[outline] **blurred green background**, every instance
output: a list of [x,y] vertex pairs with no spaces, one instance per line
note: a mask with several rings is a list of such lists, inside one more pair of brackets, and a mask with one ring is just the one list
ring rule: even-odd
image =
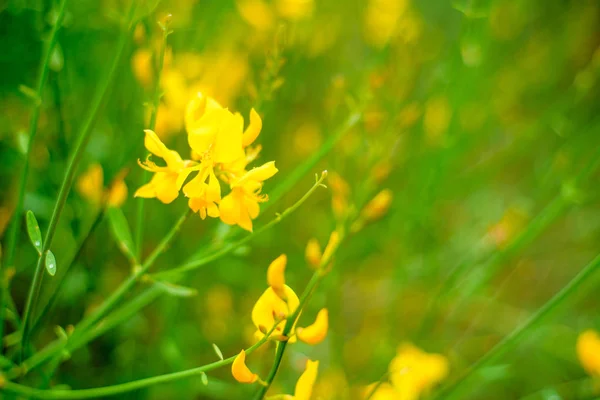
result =
[[[336,225],[340,179],[348,184],[347,207],[358,210],[381,189],[390,188],[394,199],[386,215],[355,233],[343,243],[334,266],[304,312],[308,322],[322,306],[329,308],[330,328],[327,340],[315,347],[298,344],[288,350],[272,393],[291,393],[306,355],[321,362],[314,399],[343,399],[382,376],[400,343],[409,342],[450,359],[450,382],[564,286],[600,249],[600,217],[597,163],[600,159],[600,2],[592,0],[459,0],[451,1],[333,0],[221,1],[166,0],[140,2],[140,22],[127,47],[107,99],[96,120],[53,242],[60,277],[70,264],[56,302],[32,341],[39,349],[57,337],[53,326],[74,324],[110,294],[130,273],[128,262],[118,248],[101,207],[78,182],[96,163],[102,167],[104,187],[122,173],[130,192],[122,208],[132,227],[140,201],[146,201],[143,254],[148,255],[187,206],[182,197],[168,205],[131,196],[146,179],[136,160],[145,158],[143,135],[153,91],[155,55],[163,35],[157,23],[168,13],[173,15],[156,131],[169,147],[188,157],[182,114],[190,95],[200,90],[246,117],[254,106],[263,118],[261,162],[275,160],[280,172],[265,184],[265,194],[279,189],[333,137],[350,113],[359,109],[361,120],[277,201],[265,203],[255,226],[262,226],[304,194],[314,182],[314,174],[326,169],[335,177],[328,190],[319,190],[287,219],[229,255],[187,275],[184,284],[198,290],[197,296],[181,298],[164,294],[138,314],[77,351],[51,377],[33,373],[22,382],[37,387],[67,384],[74,388],[105,386],[197,366],[216,360],[212,342],[229,356],[252,343],[251,307],[266,287],[266,266],[281,253],[288,254],[287,281],[299,294],[312,275],[303,258],[307,240],[317,238],[323,245]],[[50,66],[24,199],[24,210],[32,210],[45,233],[78,129],[113,54],[128,1],[69,1]],[[580,399],[591,385],[574,352],[578,333],[588,328],[600,329],[598,280],[592,281],[538,329],[492,365],[479,371],[461,398],[488,399],[544,398]],[[5,0],[0,3],[0,232],[6,232],[15,207],[32,103],[25,87],[34,87],[44,42],[50,30],[55,1]],[[175,267],[245,233],[214,220],[193,216],[153,270]],[[254,389],[234,382],[227,367],[209,373],[209,386],[194,378],[123,394],[118,398],[145,399],[181,398],[220,399],[248,398]],[[21,228],[10,291],[18,310],[22,312],[37,257]],[[248,360],[254,371],[266,373],[272,362],[272,347],[267,347]],[[44,304],[54,282],[46,275],[39,304]],[[5,354],[11,355],[11,323],[5,325]]]

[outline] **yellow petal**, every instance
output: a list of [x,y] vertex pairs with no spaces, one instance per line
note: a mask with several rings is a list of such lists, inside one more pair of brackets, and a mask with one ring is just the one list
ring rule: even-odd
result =
[[269,285],[275,292],[279,297],[285,300],[285,293],[284,289],[285,283],[285,269],[287,261],[287,258],[285,254],[282,254],[271,263],[268,268],[267,275],[267,281]]
[[240,219],[241,210],[240,199],[238,195],[234,192],[232,192],[224,197],[221,201],[219,205],[220,217],[221,221],[227,224],[232,225],[237,224]]
[[168,167],[172,169],[177,169],[182,167],[182,159],[176,151],[170,150],[165,146],[155,132],[148,130],[144,130],[145,134],[145,146],[148,151],[155,155],[164,159]]
[[253,143],[259,135],[261,131],[262,127],[262,121],[258,113],[252,108],[250,114],[250,121],[249,125],[243,134],[243,147],[246,147]]
[[271,161],[266,163],[259,167],[254,168],[244,174],[233,186],[241,186],[249,182],[262,182],[268,179],[276,174],[278,170],[275,166],[275,162]]
[[96,163],[91,165],[78,179],[76,187],[79,194],[87,200],[97,204],[101,201],[103,193],[103,171],[101,165]]
[[[213,161],[217,163],[230,163],[244,156],[244,153],[242,145],[243,119],[239,114],[233,114],[229,111],[225,109],[218,111],[220,114],[218,125],[218,132],[215,137],[213,151]],[[213,111],[215,114],[217,111]]]
[[[367,386],[363,392],[362,399],[367,399],[370,395],[369,400],[399,400],[400,395],[394,388],[391,384],[385,382],[380,384],[375,389],[375,386],[379,384],[376,383]],[[371,394],[373,390],[376,390],[372,395]]]
[[[412,399],[416,399],[422,394],[428,391],[443,380],[447,376],[449,371],[449,367],[447,359],[443,355],[437,354],[429,354],[411,344],[404,344],[399,347],[397,355],[392,360],[389,366],[390,376],[390,380],[393,385],[400,393],[405,393],[403,398]],[[406,396],[412,393],[412,397],[406,397]]]
[[246,366],[245,361],[246,355],[243,349],[234,360],[232,367],[232,375],[238,382],[243,383],[253,383],[258,379],[258,375],[251,372],[249,368]]
[[313,238],[308,241],[305,252],[305,257],[310,266],[316,267],[320,266],[319,265],[321,260],[322,254],[319,242]]
[[318,372],[319,361],[306,360],[307,362],[305,370],[298,380],[295,388],[294,399],[297,400],[310,400],[312,393],[314,384],[316,380]]
[[313,345],[317,344],[323,341],[327,335],[328,329],[328,313],[327,309],[321,309],[317,315],[315,322],[311,325],[305,328],[297,328],[297,336],[299,340],[308,344]]
[[384,189],[375,196],[364,208],[361,213],[362,218],[367,222],[374,221],[384,216],[387,212],[392,202],[393,196],[392,191],[388,189]]
[[580,362],[582,366],[590,376],[600,377],[600,336],[595,330],[586,330],[579,335],[576,346],[577,354]]

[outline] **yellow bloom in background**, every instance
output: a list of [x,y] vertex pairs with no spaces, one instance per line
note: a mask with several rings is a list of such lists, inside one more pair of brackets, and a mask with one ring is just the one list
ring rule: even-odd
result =
[[334,172],[328,174],[328,185],[331,190],[332,194],[332,208],[335,215],[337,219],[342,219],[346,214],[348,210],[349,205],[350,187],[346,181],[338,174]]
[[319,242],[315,238],[311,238],[307,243],[305,253],[305,257],[309,265],[315,268],[319,266],[321,261],[322,255],[321,248]]
[[310,17],[312,15],[314,8],[314,0],[276,0],[275,5],[277,12],[281,17],[292,21],[296,21]]
[[366,222],[372,222],[377,220],[384,216],[387,212],[392,202],[393,198],[393,192],[389,189],[384,189],[377,194],[363,209],[361,212],[361,218]]
[[232,365],[232,375],[238,382],[243,383],[253,383],[258,380],[258,375],[254,373],[246,366],[245,361],[246,356],[245,351],[246,350],[242,350],[235,359]]
[[595,331],[590,329],[583,332],[579,335],[576,346],[577,355],[582,366],[588,374],[596,378],[600,378],[600,335]]
[[274,25],[275,20],[273,12],[268,4],[262,0],[236,0],[236,6],[240,15],[246,22],[259,31],[269,31]]
[[149,49],[143,48],[135,51],[133,55],[131,60],[133,73],[136,79],[145,87],[150,87],[153,79],[152,57],[152,53]]
[[367,6],[365,17],[364,26],[365,35],[367,42],[377,48],[381,48],[388,44],[396,32],[396,27],[399,19],[406,9],[408,5],[407,0],[369,0]]
[[299,340],[308,344],[313,345],[317,344],[323,341],[327,335],[329,323],[328,318],[328,313],[327,309],[321,309],[317,315],[315,322],[311,325],[305,328],[300,327],[296,329],[297,336]]
[[316,381],[318,373],[319,361],[307,360],[305,370],[298,380],[296,384],[295,389],[294,396],[283,396],[287,400],[310,400],[313,390],[314,385]]
[[108,190],[106,194],[106,202],[108,206],[113,207],[119,208],[126,201],[128,193],[128,188],[124,181],[123,176],[119,176],[111,185]]
[[433,143],[438,143],[448,128],[452,115],[452,111],[446,97],[444,96],[437,96],[429,100],[426,105],[423,123],[424,129],[428,139]]
[[330,235],[330,237],[327,245],[323,253],[323,259],[330,261],[330,257],[331,258],[333,253],[337,248],[339,244],[340,240],[340,236],[338,232],[337,231],[333,231]]
[[[385,382],[378,385],[378,383],[374,383],[367,386],[362,393],[362,398],[365,399],[369,398],[369,400],[398,400],[399,395],[394,387],[389,383]],[[372,395],[373,390],[377,390]]]
[[76,186],[77,192],[85,199],[95,204],[99,204],[102,200],[103,194],[103,170],[100,164],[95,163],[90,165],[88,169],[79,177]]
[[245,173],[241,178],[234,180],[231,184],[231,193],[224,197],[220,204],[220,217],[223,222],[230,225],[238,225],[244,229],[252,232],[252,220],[258,217],[260,210],[259,203],[264,202],[268,200],[268,196],[260,194],[264,181],[279,172],[272,160],[261,166],[253,169]]
[[390,381],[399,394],[398,399],[404,399],[409,400],[418,399],[420,395],[428,393],[432,388],[443,380],[448,375],[449,367],[447,359],[443,356],[439,354],[433,354],[427,353],[416,347],[410,344],[405,344],[400,346],[396,356],[391,362],[389,366],[390,376]]
[[[286,300],[285,302],[270,286],[260,297],[252,309],[252,320],[257,329],[255,334],[256,338],[260,340],[265,336],[265,332],[269,331],[275,326],[276,318],[284,318],[292,314],[299,305],[299,300],[295,292],[289,286],[284,285],[283,289]],[[281,334],[286,323],[284,319],[283,321],[278,322],[277,327],[274,331],[273,335]],[[295,338],[291,337],[290,343],[295,342]]]
[[139,188],[134,195],[135,197],[150,198],[157,198],[162,202],[166,204],[170,203],[177,198],[182,185],[186,177],[193,171],[189,168],[186,168],[187,164],[176,151],[167,148],[153,131],[149,130],[145,130],[145,147],[151,153],[165,160],[166,166],[162,167],[158,166],[148,158],[145,162],[138,162],[141,167],[151,172],[154,172],[154,175],[149,183]]
[[285,284],[285,276],[284,274],[287,261],[287,256],[284,254],[282,254],[271,263],[268,268],[267,275],[267,280],[269,285],[275,292],[279,297],[285,300],[285,292],[284,288]]

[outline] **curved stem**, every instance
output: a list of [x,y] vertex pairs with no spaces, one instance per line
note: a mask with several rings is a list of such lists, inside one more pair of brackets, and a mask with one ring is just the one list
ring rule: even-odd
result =
[[[16,244],[20,229],[24,197],[28,174],[30,157],[35,139],[42,102],[42,94],[49,72],[49,67],[53,49],[56,44],[58,36],[58,32],[61,26],[65,13],[67,0],[62,0],[59,5],[57,15],[44,51],[44,55],[40,65],[35,95],[33,102],[32,111],[30,119],[28,141],[24,164],[19,181],[18,197],[12,222],[7,235],[7,253],[4,265],[8,268],[13,267],[16,248]],[[3,337],[4,315],[5,299],[8,294],[8,285],[2,285],[2,292],[0,302],[0,337]],[[18,319],[18,314],[14,316]]]
[[[40,399],[73,399],[96,398],[115,395],[134,390],[155,385],[174,381],[198,375],[231,364],[237,356],[237,354],[228,358],[202,366],[181,371],[152,377],[115,385],[101,387],[89,389],[69,390],[45,390],[37,389],[11,382],[5,382],[2,390],[8,393]],[[270,333],[259,341],[244,351],[249,355],[253,352],[269,340],[270,334],[275,330],[274,326]]]
[[541,321],[553,311],[581,287],[600,267],[600,255],[599,255],[587,265],[565,286],[540,308],[524,323],[514,330],[483,356],[469,367],[459,378],[450,385],[438,392],[435,398],[450,398],[471,376],[475,372],[500,356],[517,344],[523,336],[531,330],[539,325]]
[[[155,76],[155,86],[151,114],[150,116],[149,129],[153,131],[155,130],[158,111],[160,103],[161,95],[160,79],[164,66],[164,62],[167,45],[167,38],[170,32],[168,28],[168,23],[169,17],[166,17],[164,23],[160,25],[163,31],[162,41],[159,56],[158,65]],[[141,252],[143,237],[144,209],[145,205],[144,199],[140,199],[137,211],[135,225],[135,254],[137,259],[141,259]],[[142,175],[145,182],[149,175],[148,171],[144,170]]]
[[21,359],[27,348],[30,332],[32,310],[35,306],[41,286],[46,252],[51,248],[52,243],[57,226],[73,182],[76,171],[98,114],[105,102],[110,84],[114,77],[127,43],[132,34],[135,27],[134,18],[138,2],[132,0],[128,13],[128,28],[121,31],[114,58],[103,81],[95,95],[89,112],[78,135],[75,148],[70,158],[59,192],[44,241],[42,254],[38,259],[34,276],[27,298],[23,319],[21,354]]

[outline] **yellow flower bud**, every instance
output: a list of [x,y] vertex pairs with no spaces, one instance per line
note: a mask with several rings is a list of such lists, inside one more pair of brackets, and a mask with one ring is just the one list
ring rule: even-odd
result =
[[330,236],[328,243],[324,251],[323,255],[323,259],[329,262],[331,257],[332,257],[333,252],[336,250],[339,243],[340,239],[339,233],[337,231],[333,231]]
[[285,299],[285,289],[284,291],[285,283],[285,269],[287,261],[287,258],[285,254],[282,254],[271,263],[268,268],[267,275],[267,281],[269,285],[275,292],[280,298]]
[[313,387],[315,383],[318,373],[319,361],[307,360],[306,367],[304,372],[298,380],[296,385],[293,400],[310,400],[313,391]]
[[232,375],[238,382],[243,383],[252,383],[258,380],[258,375],[254,373],[246,366],[245,361],[246,355],[245,350],[241,350],[241,351],[235,359],[232,365]]
[[393,197],[392,191],[388,189],[384,189],[375,196],[364,208],[361,213],[362,219],[366,222],[371,222],[376,220],[384,216],[387,212],[391,204]]
[[311,345],[315,345],[323,341],[327,335],[328,329],[328,309],[321,309],[317,315],[315,322],[311,325],[305,328],[297,328],[297,336],[299,340],[306,343]]
[[308,241],[305,252],[305,257],[308,263],[313,267],[318,267],[321,261],[322,253],[319,242],[316,239],[312,238]]
[[127,198],[128,190],[127,186],[123,180],[119,179],[112,184],[107,193],[106,201],[108,206],[119,208],[124,203]]
[[80,195],[92,203],[97,204],[101,202],[103,195],[103,170],[100,164],[92,164],[87,171],[82,174],[77,181],[76,188]]
[[600,377],[600,336],[595,330],[586,330],[579,335],[576,346],[577,353],[579,360],[586,372],[592,376]]

